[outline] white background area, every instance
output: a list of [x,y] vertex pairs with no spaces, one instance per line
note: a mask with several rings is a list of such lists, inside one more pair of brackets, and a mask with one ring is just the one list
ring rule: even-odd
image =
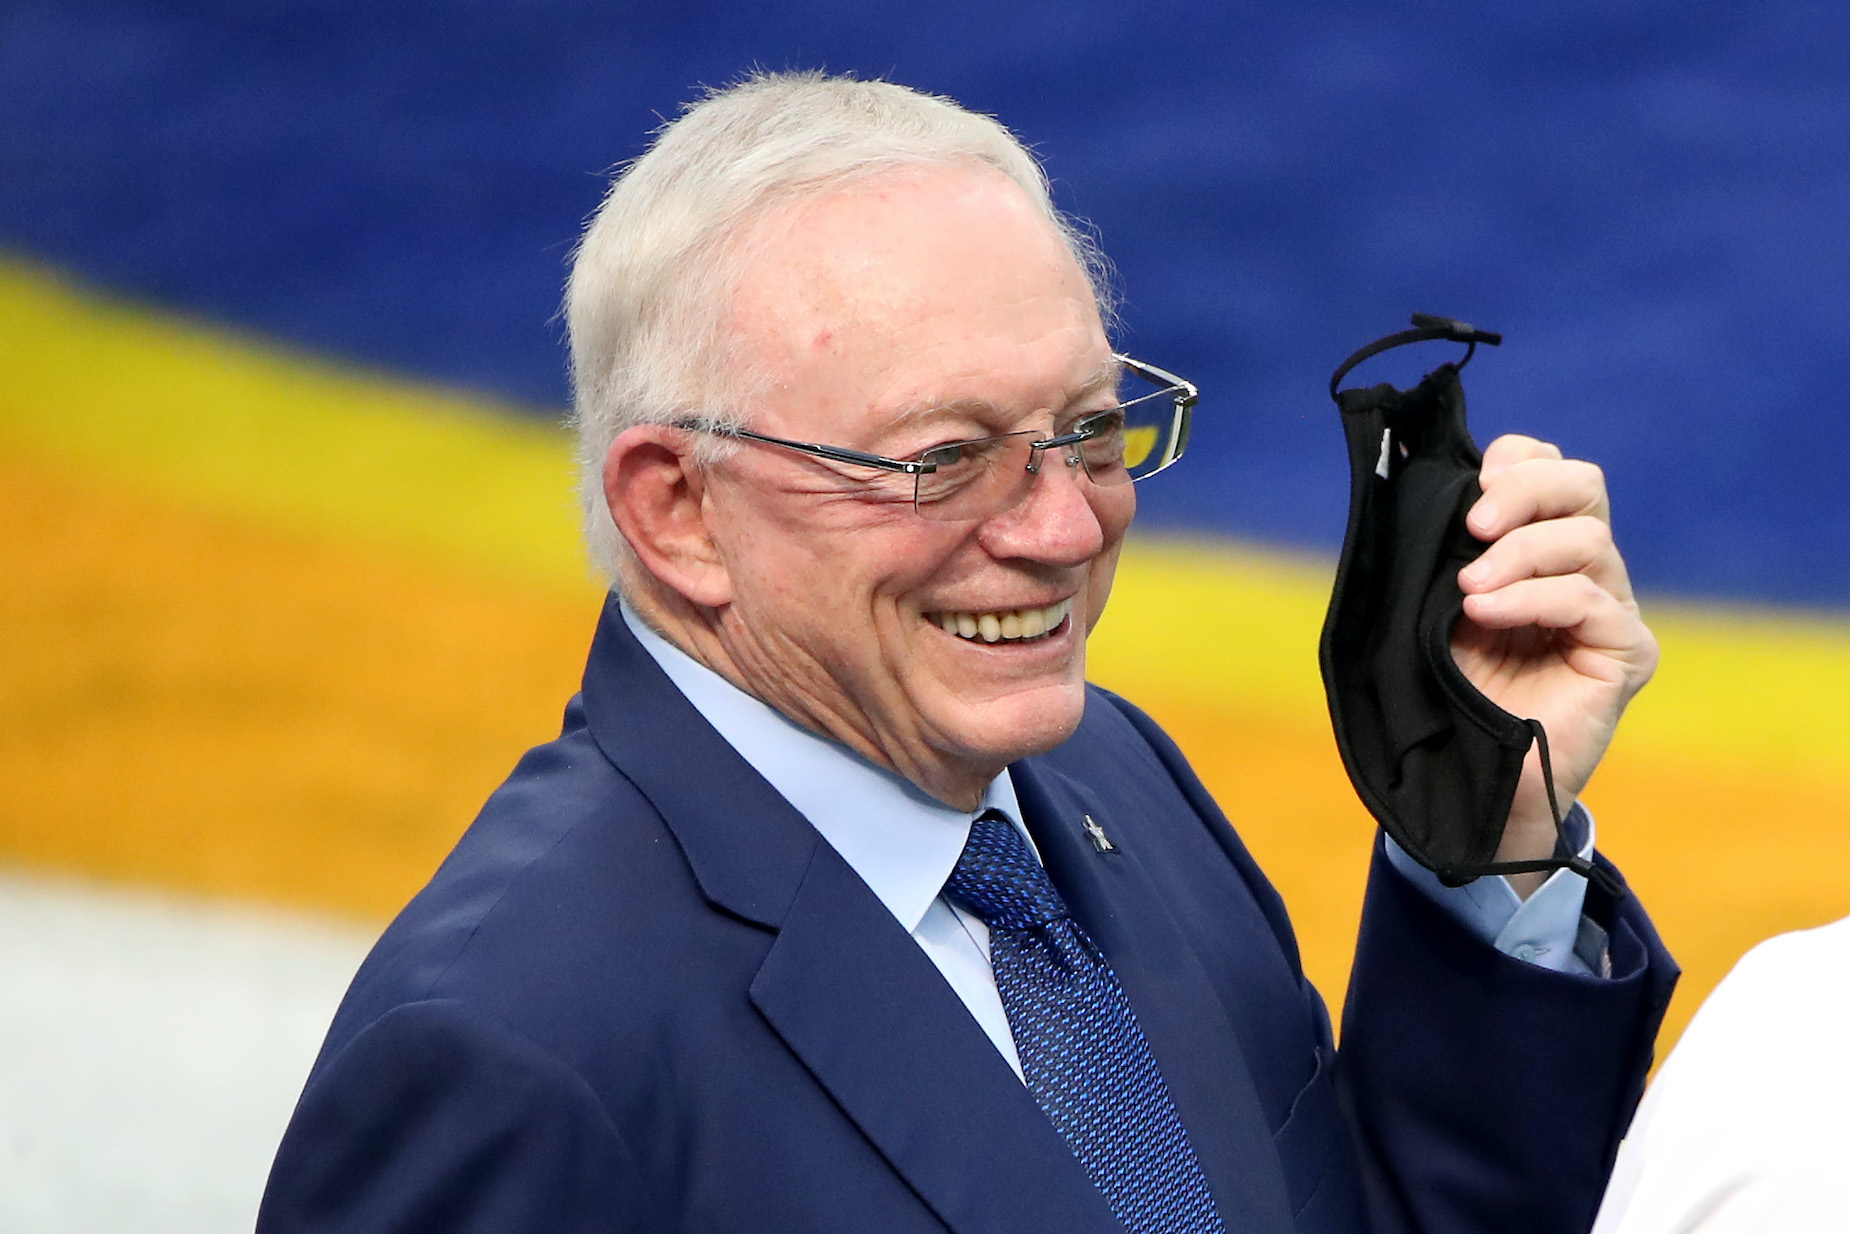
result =
[[0,872],[0,1230],[10,1234],[207,1234],[250,1230],[273,1153],[339,999],[374,938],[371,932],[317,918]]

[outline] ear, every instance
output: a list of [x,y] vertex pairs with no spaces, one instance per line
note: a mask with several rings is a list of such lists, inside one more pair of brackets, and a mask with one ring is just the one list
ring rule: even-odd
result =
[[618,435],[606,456],[603,471],[604,498],[615,523],[645,569],[692,604],[714,609],[731,601],[730,579],[708,526],[704,477],[691,459],[684,433],[667,425],[635,425]]

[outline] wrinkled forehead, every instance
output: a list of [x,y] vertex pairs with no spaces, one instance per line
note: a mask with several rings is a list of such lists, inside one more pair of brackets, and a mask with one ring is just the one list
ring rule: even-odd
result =
[[[886,421],[896,427],[905,427],[938,419],[961,419],[976,424],[995,424],[1000,430],[1027,413],[1050,411],[1056,413],[1068,407],[1100,402],[1116,392],[1125,376],[1123,366],[1115,356],[1109,356],[1089,371],[1052,385],[1033,385],[1015,379],[1020,375],[1013,372],[971,372],[966,379],[942,382],[934,393],[926,393],[884,409]],[[1008,398],[1004,392],[1014,388],[1023,391],[1020,397]]]
[[983,164],[904,168],[791,204],[765,217],[743,247],[732,299],[731,350],[755,393],[750,418],[787,433],[867,432],[910,422],[947,408],[995,408],[1000,414],[1058,405],[1110,377],[1110,353],[1088,279],[1054,225],[1013,181]]

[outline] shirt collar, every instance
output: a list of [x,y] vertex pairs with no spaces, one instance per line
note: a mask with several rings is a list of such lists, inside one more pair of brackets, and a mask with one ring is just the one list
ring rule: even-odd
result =
[[910,934],[942,890],[964,848],[973,818],[985,810],[998,809],[1021,830],[1019,802],[1006,769],[991,782],[977,811],[963,811],[935,800],[899,775],[868,762],[843,745],[808,730],[685,654],[649,627],[624,603],[620,611],[631,631],[686,698],[735,750],[814,826]]

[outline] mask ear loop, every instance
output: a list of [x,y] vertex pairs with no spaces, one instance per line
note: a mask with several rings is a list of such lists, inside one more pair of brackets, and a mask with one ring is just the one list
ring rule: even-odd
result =
[[1565,819],[1559,807],[1546,731],[1539,720],[1527,718],[1522,721],[1529,729],[1538,748],[1545,791],[1556,832],[1556,854],[1550,858],[1488,863],[1468,870],[1471,877],[1547,872],[1564,868],[1580,875],[1615,899],[1624,899],[1628,894],[1628,889],[1615,870],[1597,865],[1570,849],[1565,830]]
[[1480,342],[1494,346],[1500,345],[1503,338],[1501,333],[1480,330],[1460,321],[1428,314],[1415,313],[1410,317],[1413,328],[1383,337],[1365,346],[1348,357],[1333,373],[1329,386],[1332,399],[1337,399],[1341,380],[1355,367],[1366,360],[1385,351],[1408,344],[1432,340],[1448,340],[1467,344],[1466,355],[1454,366],[1460,370],[1469,362]]
[[1546,794],[1557,837],[1557,856],[1551,864],[1563,867],[1582,876],[1616,899],[1623,898],[1627,893],[1627,888],[1615,871],[1594,865],[1591,861],[1568,849],[1564,817],[1558,803],[1547,735],[1541,721],[1528,717],[1524,722],[1529,728],[1537,745]]

